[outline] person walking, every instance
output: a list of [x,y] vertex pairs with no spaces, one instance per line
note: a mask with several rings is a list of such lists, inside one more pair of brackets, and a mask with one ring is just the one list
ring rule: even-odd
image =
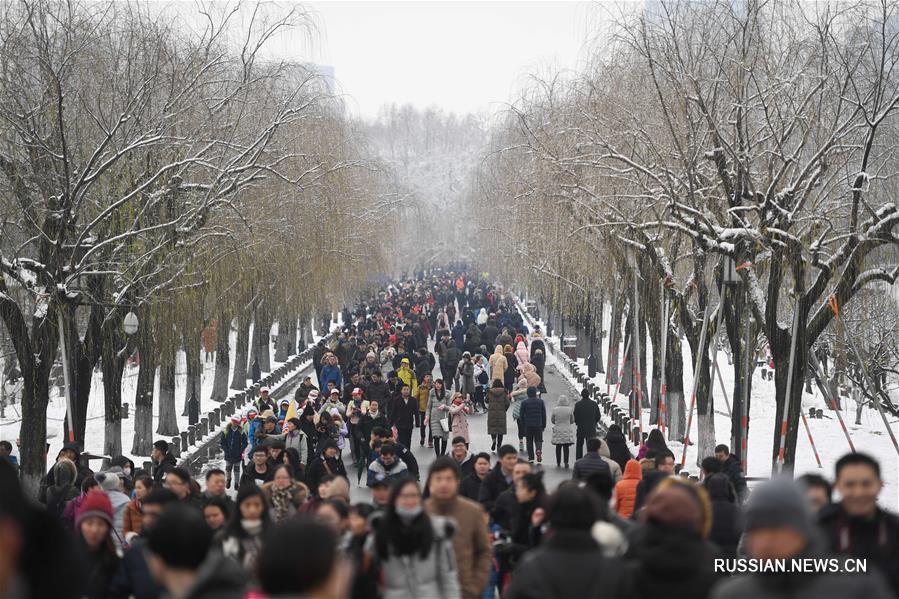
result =
[[455,375],[456,383],[456,389],[464,395],[470,398],[473,397],[475,391],[474,368],[470,351],[465,351],[462,355],[462,359],[458,364]]
[[627,441],[619,425],[615,424],[611,424],[608,428],[605,441],[606,440],[609,450],[611,459],[618,463],[623,473],[628,461],[634,458],[628,447]]
[[381,513],[377,512],[371,516],[372,533],[369,538],[366,550],[379,564],[383,599],[460,599],[461,595],[455,556],[452,543],[455,527],[448,519],[425,512],[420,489],[414,480],[405,479],[395,485],[391,492],[386,509]]
[[[789,481],[773,479],[753,491],[746,504],[745,517],[745,530],[742,541],[748,557],[761,563],[823,561],[831,555],[815,529],[809,503],[796,486]],[[763,570],[722,580],[710,591],[713,599],[747,599],[757,597],[769,597],[773,599],[783,599],[800,597],[817,598],[837,598],[856,597],[870,599],[884,599],[893,596],[881,572],[876,567],[863,570],[833,572],[825,571],[785,574],[778,571]],[[717,474],[713,476],[726,478],[726,474]]]
[[501,345],[496,345],[494,353],[490,357],[488,361],[490,374],[491,385],[498,381],[502,384],[504,384],[505,378],[505,374],[508,364]]
[[594,438],[587,441],[587,451],[584,456],[576,461],[573,469],[572,476],[573,480],[586,481],[593,473],[601,471],[610,471],[608,464],[599,454],[600,446],[600,439]]
[[447,449],[447,442],[450,430],[449,415],[449,400],[443,379],[436,379],[433,387],[430,391],[428,400],[425,410],[425,422],[429,430],[435,453],[437,457],[445,454]]
[[494,379],[492,386],[487,394],[487,432],[491,437],[492,441],[491,450],[494,454],[498,447],[502,446],[504,437],[507,431],[506,419],[506,414],[511,404],[511,398],[501,379]]
[[220,534],[217,540],[223,555],[242,565],[245,571],[251,574],[255,572],[262,546],[264,536],[270,526],[268,504],[261,489],[254,485],[242,485],[238,492],[236,513],[224,530]]
[[615,486],[615,509],[620,517],[626,519],[631,517],[634,511],[636,501],[637,487],[642,479],[642,469],[639,462],[632,459],[626,465],[622,479]]
[[547,422],[545,403],[539,396],[536,387],[527,387],[527,397],[521,405],[521,420],[525,430],[528,458],[529,462],[534,463],[535,454],[537,463],[542,463],[542,451],[543,435]]
[[81,504],[75,519],[75,524],[77,535],[76,543],[84,560],[86,586],[84,596],[90,599],[103,599],[107,597],[109,584],[117,570],[120,561],[113,536],[113,507],[106,493],[100,490],[92,490]]
[[485,515],[480,505],[460,495],[460,470],[451,458],[445,456],[436,459],[429,469],[427,481],[429,497],[425,504],[425,511],[437,517],[445,517],[456,524],[456,532],[452,539],[456,560],[462,599],[477,599],[485,589],[491,564],[491,549]]
[[454,438],[459,437],[464,438],[467,446],[470,437],[468,420],[467,415],[471,413],[472,409],[470,403],[458,392],[454,394],[451,404],[448,409],[452,423],[452,433]]
[[598,404],[591,397],[589,392],[586,388],[581,391],[581,398],[575,403],[573,411],[576,427],[576,440],[575,457],[578,461],[583,455],[583,447],[587,440],[596,437],[597,433],[597,426],[601,418],[601,413]]
[[428,446],[433,448],[433,438],[430,430],[425,422],[427,415],[427,408],[431,393],[432,385],[430,372],[422,375],[417,390],[417,396],[419,407],[420,439],[420,446],[424,446],[426,435],[428,442]]
[[396,428],[396,435],[397,439],[405,448],[411,448],[412,432],[416,427],[420,425],[419,419],[420,419],[418,400],[412,397],[411,392],[411,387],[407,384],[403,384],[401,388],[401,394],[393,403],[390,413],[391,425]]
[[594,494],[586,489],[571,485],[561,487],[549,498],[541,524],[549,528],[548,538],[532,551],[524,555],[512,575],[511,581],[504,599],[532,599],[588,597],[592,599],[616,599],[630,596],[630,584],[624,573],[624,563],[617,558],[605,556],[601,547],[591,535],[591,529],[602,516],[604,510]]
[[563,463],[565,468],[569,468],[570,452],[571,445],[574,444],[576,435],[574,414],[567,396],[560,394],[557,405],[553,410],[551,418],[552,425],[551,442],[555,447],[556,459],[556,466],[560,468]]
[[224,454],[226,478],[226,487],[230,489],[233,479],[236,483],[240,481],[241,474],[241,466],[243,459],[244,453],[248,445],[248,438],[246,433],[241,426],[241,420],[240,416],[235,414],[231,418],[228,427],[223,430],[220,437],[220,445]]

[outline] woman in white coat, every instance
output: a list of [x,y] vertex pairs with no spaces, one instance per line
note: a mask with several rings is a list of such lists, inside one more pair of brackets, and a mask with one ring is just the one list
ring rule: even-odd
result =
[[374,515],[371,520],[372,534],[368,540],[366,552],[377,559],[380,569],[382,584],[382,598],[387,599],[460,599],[461,593],[452,539],[455,529],[451,521],[440,516],[430,515],[424,511],[421,493],[416,480],[403,479],[391,491],[388,504],[383,513]]
[[569,469],[569,462],[570,448],[576,439],[576,428],[574,418],[573,410],[566,395],[560,395],[558,401],[557,405],[553,410],[551,418],[552,425],[551,443],[555,445],[556,455],[556,467],[560,467],[564,460],[564,467]]

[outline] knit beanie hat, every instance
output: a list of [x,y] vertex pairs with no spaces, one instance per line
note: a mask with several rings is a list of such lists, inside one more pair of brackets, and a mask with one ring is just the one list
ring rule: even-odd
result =
[[75,521],[75,527],[79,526],[84,519],[91,517],[97,517],[102,519],[108,523],[111,528],[113,525],[113,509],[110,500],[104,491],[94,490],[87,494],[77,511]]
[[762,485],[753,491],[746,504],[744,514],[746,531],[762,528],[773,527],[791,527],[809,538],[813,533],[812,516],[808,502],[795,485],[784,479],[776,479]]

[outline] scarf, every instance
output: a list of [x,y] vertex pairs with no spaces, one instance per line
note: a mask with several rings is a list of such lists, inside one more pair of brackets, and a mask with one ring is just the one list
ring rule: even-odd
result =
[[282,488],[273,485],[271,494],[275,521],[279,523],[284,521],[287,518],[297,487],[296,483],[292,481],[289,486]]

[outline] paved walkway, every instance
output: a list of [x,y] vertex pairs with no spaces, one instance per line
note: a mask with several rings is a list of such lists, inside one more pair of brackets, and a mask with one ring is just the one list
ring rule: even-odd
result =
[[[547,393],[542,396],[546,403],[548,424],[544,432],[543,459],[544,482],[548,491],[554,490],[559,483],[571,477],[571,469],[555,468],[555,448],[550,442],[552,426],[551,415],[560,395],[567,395],[572,406],[580,395],[562,375],[558,373],[555,366],[547,364],[545,373]],[[487,413],[469,414],[470,450],[473,454],[485,451],[490,453],[491,438],[486,431]],[[420,465],[421,481],[424,485],[428,468],[435,458],[434,449],[419,445],[419,434],[416,430],[413,434],[413,447],[410,448]],[[355,467],[347,451],[344,459],[347,472],[351,480],[351,502],[364,502],[370,500],[370,493],[363,476],[362,486],[356,486]],[[517,433],[517,426],[512,417],[511,407],[507,413],[507,433],[502,443],[518,446]],[[438,364],[433,373],[434,379],[441,376]],[[571,450],[570,464],[575,463],[573,444]],[[527,459],[526,452],[522,452],[521,457]],[[429,346],[433,351],[433,343],[429,340]],[[494,465],[497,456],[492,456]],[[291,391],[287,396],[293,396]]]

